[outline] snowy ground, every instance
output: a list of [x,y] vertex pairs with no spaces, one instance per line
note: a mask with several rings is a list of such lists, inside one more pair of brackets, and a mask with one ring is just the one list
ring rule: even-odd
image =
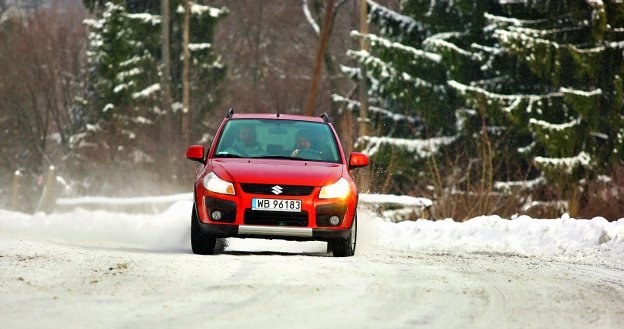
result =
[[579,220],[568,218],[540,220],[523,217],[506,220],[495,216],[475,218],[463,223],[445,221],[388,222],[361,208],[358,252],[353,258],[334,258],[325,252],[325,243],[230,239],[224,252],[216,256],[191,255],[189,242],[190,202],[179,201],[161,214],[151,215],[78,210],[67,213],[30,215],[0,210],[0,317],[3,328],[153,328],[238,327],[271,328],[460,328],[624,328],[624,219],[611,223],[603,219]]

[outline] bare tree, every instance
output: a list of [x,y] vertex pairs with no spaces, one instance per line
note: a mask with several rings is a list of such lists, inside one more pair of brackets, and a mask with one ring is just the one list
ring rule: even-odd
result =
[[[233,7],[230,1],[216,1],[216,5],[224,5],[229,7],[230,15],[221,22],[217,30],[215,45],[219,53],[223,54],[227,69],[226,81],[221,105],[224,110],[232,105],[240,112],[258,111],[263,112],[273,112],[278,105],[283,113],[302,113],[310,86],[311,74],[320,37],[309,24],[302,9],[302,1],[283,0],[267,1],[239,0]],[[334,36],[328,40],[327,54],[334,53],[339,61],[346,58],[346,50],[350,46],[344,41],[352,41],[348,34],[352,28],[351,13],[347,11],[335,11],[334,28]],[[319,80],[317,107],[323,112],[331,112],[331,94],[336,88],[348,90],[352,82],[343,77],[329,73],[332,79],[325,77]],[[309,2],[311,19],[318,21],[322,8],[317,8],[317,0]],[[345,0],[340,1],[336,0],[335,8]]]
[[[67,147],[73,130],[80,120],[80,114],[77,105],[84,89],[82,84],[84,58],[83,54],[86,37],[82,22],[85,12],[79,7],[71,9],[50,7],[39,10],[30,16],[22,18],[15,18],[5,23],[11,26],[0,31],[0,129],[2,136],[0,146],[4,161],[0,163],[0,169],[3,173],[11,173],[20,168],[24,174],[25,186],[37,186],[31,182],[36,175],[40,175],[50,164],[61,164],[63,158],[69,151]],[[23,195],[37,196],[33,191],[24,189]]]
[[325,15],[323,20],[320,39],[311,82],[308,96],[304,113],[307,115],[313,115],[316,98],[320,76],[321,75],[322,61],[327,45],[332,21],[334,5],[334,0],[328,0],[325,9]]

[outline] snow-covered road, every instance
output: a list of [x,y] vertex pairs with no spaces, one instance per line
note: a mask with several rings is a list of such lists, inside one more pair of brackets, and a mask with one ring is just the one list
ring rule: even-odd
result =
[[152,216],[80,211],[64,214],[34,216],[0,211],[0,320],[2,328],[404,328],[624,328],[624,221],[609,223],[601,220],[583,221],[564,219],[545,221],[516,219],[527,231],[509,231],[514,221],[488,218],[472,220],[475,224],[446,222],[386,223],[365,212],[361,217],[359,250],[354,258],[334,258],[325,253],[325,244],[256,240],[230,240],[224,252],[215,256],[197,256],[189,253],[187,204],[181,203],[161,215]]

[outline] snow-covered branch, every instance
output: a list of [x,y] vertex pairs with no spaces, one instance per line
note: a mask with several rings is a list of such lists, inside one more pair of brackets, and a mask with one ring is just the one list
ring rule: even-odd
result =
[[143,90],[132,94],[133,99],[144,98],[148,97],[153,93],[161,90],[161,87],[159,83],[156,83],[144,89]]
[[541,176],[535,179],[527,181],[521,181],[495,182],[493,187],[497,190],[507,192],[515,189],[526,190],[533,190],[535,187],[546,183],[545,177]]
[[471,52],[461,48],[447,40],[454,37],[459,38],[463,36],[463,33],[455,32],[445,32],[436,34],[424,40],[423,43],[424,46],[430,49],[439,49],[441,48],[446,49],[477,61],[481,61],[483,59],[481,54]]
[[[388,21],[393,22],[399,25],[400,29],[409,33],[415,32],[414,30],[420,31],[424,31],[426,30],[422,24],[422,23],[416,21],[408,16],[402,15],[398,13],[371,0],[366,0],[370,8],[369,16],[376,16]],[[382,26],[382,30],[388,27],[389,25]]]
[[485,96],[490,99],[510,101],[516,101],[519,99],[533,100],[538,99],[545,99],[557,97],[562,97],[564,93],[557,92],[541,95],[516,94],[512,95],[501,94],[490,92],[482,88],[474,86],[469,86],[461,83],[451,79],[448,83],[450,86],[463,94],[470,92],[481,94]]
[[441,146],[449,145],[450,144],[457,140],[458,136],[442,137],[438,137],[427,139],[409,139],[386,137],[363,136],[358,139],[357,144],[364,143],[366,146],[363,152],[368,155],[372,156],[377,153],[382,145],[388,145],[403,148],[412,153],[416,153],[416,158],[425,158],[436,154]]
[[144,23],[153,25],[157,25],[161,23],[161,16],[159,15],[154,15],[147,13],[130,13],[125,15],[127,16],[126,17],[130,19],[138,20]]
[[312,28],[317,36],[320,36],[320,29],[318,25],[312,16],[311,12],[309,10],[308,4],[308,0],[302,0],[303,4],[303,12],[307,22]]
[[360,62],[373,67],[380,72],[380,79],[387,79],[400,80],[413,83],[417,87],[421,87],[436,88],[433,84],[425,80],[415,77],[413,77],[407,73],[403,72],[399,72],[386,62],[372,55],[368,52],[364,50],[352,51],[354,50],[350,50],[346,53],[355,58]]
[[562,131],[568,129],[578,126],[581,122],[581,121],[580,117],[570,122],[559,124],[555,124],[544,121],[532,118],[528,120],[531,125],[534,125],[546,130],[558,131]]
[[488,21],[494,24],[501,25],[523,26],[532,25],[543,23],[548,21],[546,19],[532,20],[524,20],[495,15],[485,12],[484,16]]
[[572,170],[580,166],[587,167],[590,165],[591,158],[590,155],[585,152],[580,152],[577,156],[566,158],[559,158],[537,157],[534,158],[534,162],[538,165],[542,167],[559,170],[563,170],[567,173],[571,173]]
[[[200,16],[207,14],[213,18],[217,18],[225,15],[229,13],[229,10],[226,8],[217,8],[209,6],[203,5],[198,4],[194,2],[190,2],[190,14]],[[183,14],[185,11],[184,7],[180,4],[175,11],[179,14]]]
[[[499,39],[503,43],[511,43],[516,40],[520,41],[524,44],[531,46],[531,45],[540,44],[555,48],[555,49],[566,48],[572,51],[580,54],[589,53],[599,53],[605,51],[606,46],[592,47],[594,48],[578,48],[577,46],[569,44],[562,44],[549,40],[532,36],[516,31],[498,29],[494,31],[494,36]],[[612,48],[619,47],[618,43],[611,43],[606,45]]]
[[368,34],[364,35],[356,31],[351,31],[351,36],[365,39],[369,42],[372,47],[378,44],[388,49],[395,49],[400,51],[411,55],[414,57],[423,57],[434,62],[439,63],[442,58],[439,54],[428,52],[411,47],[405,45],[400,43],[391,41],[373,34]]
[[[404,114],[395,113],[391,111],[377,107],[373,106],[369,106],[367,111],[380,114],[396,122],[403,121],[407,121],[412,123],[420,121],[417,117],[402,115]],[[337,103],[342,103],[346,104],[347,109],[354,111],[360,108],[360,102],[342,96],[337,94],[332,94],[331,96],[333,101]]]

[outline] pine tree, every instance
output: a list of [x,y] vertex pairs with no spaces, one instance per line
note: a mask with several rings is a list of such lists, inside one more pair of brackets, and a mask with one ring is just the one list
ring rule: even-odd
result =
[[[464,132],[461,124],[470,111],[459,110],[461,103],[453,88],[447,84],[449,79],[478,80],[482,78],[478,55],[462,48],[481,41],[484,19],[478,19],[489,6],[495,6],[489,1],[408,1],[403,3],[401,14],[396,12],[369,0],[369,19],[379,32],[363,36],[353,32],[355,37],[366,38],[371,46],[371,52],[349,51],[351,56],[367,66],[373,117],[371,119],[375,136],[360,136],[358,145],[374,157],[373,167],[384,174],[380,176],[393,175],[393,182],[386,181],[384,185],[395,193],[413,189],[410,185],[431,181],[435,174],[431,157],[446,146],[472,153],[466,149],[465,139],[459,137],[470,132]],[[357,108],[358,103],[336,95],[333,100],[347,104],[352,108]],[[344,72],[356,79],[360,78],[355,70],[346,67]]]
[[[608,170],[609,166],[622,160],[624,123],[622,113],[624,103],[622,77],[624,68],[622,57],[622,32],[615,26],[621,26],[623,5],[615,2],[589,1],[533,1],[526,4],[509,3],[502,6],[502,14],[485,13],[485,17],[492,27],[486,31],[496,40],[496,53],[500,61],[511,64],[501,68],[483,66],[499,79],[496,88],[477,87],[454,81],[450,84],[466,95],[467,102],[474,105],[480,99],[484,100],[489,118],[503,114],[524,143],[511,150],[526,161],[534,164],[557,189],[561,198],[576,201],[579,182],[582,178],[591,178]],[[576,208],[573,201],[569,208]]]
[[[403,1],[400,15],[369,0],[371,21],[378,27],[380,35],[358,36],[368,38],[373,45],[371,54],[353,51],[352,56],[369,67],[370,94],[386,118],[398,118],[397,122],[377,120],[377,136],[359,138],[360,142],[391,175],[394,169],[388,161],[393,153],[413,151],[422,138],[454,136],[453,143],[441,143],[438,154],[467,154],[465,164],[457,168],[464,177],[451,179],[446,182],[469,181],[473,162],[478,164],[482,192],[492,191],[494,181],[516,179],[521,176],[538,179],[542,175],[559,190],[560,197],[574,199],[579,180],[603,173],[612,163],[621,163],[623,131],[622,34],[623,5],[615,2],[591,1],[531,1],[527,2],[467,1]],[[414,160],[404,156],[402,168],[422,168],[419,156]],[[356,107],[358,103],[336,95],[334,99]],[[354,70],[345,69],[354,78],[359,78]],[[400,135],[407,140],[392,140]],[[412,129],[400,129],[407,124]]]
[[[167,122],[163,116],[175,114],[161,110],[160,73],[159,69],[161,53],[160,32],[161,21],[159,3],[135,0],[119,1],[87,1],[86,5],[92,8],[100,8],[96,19],[85,21],[90,31],[88,52],[91,81],[91,91],[86,108],[90,108],[86,133],[76,136],[74,145],[90,145],[84,141],[103,141],[109,161],[153,162],[155,157],[163,158],[161,144],[173,142],[160,138],[158,126]],[[212,49],[214,29],[219,18],[227,14],[227,8],[219,9],[191,3],[191,41],[190,45],[192,69],[191,83],[192,107],[198,110],[192,114],[195,127],[201,126],[201,120],[217,99],[218,86],[224,75],[224,67]],[[172,95],[175,101],[174,111],[181,110],[182,78],[182,40],[183,0],[170,1],[172,15],[171,19]]]

